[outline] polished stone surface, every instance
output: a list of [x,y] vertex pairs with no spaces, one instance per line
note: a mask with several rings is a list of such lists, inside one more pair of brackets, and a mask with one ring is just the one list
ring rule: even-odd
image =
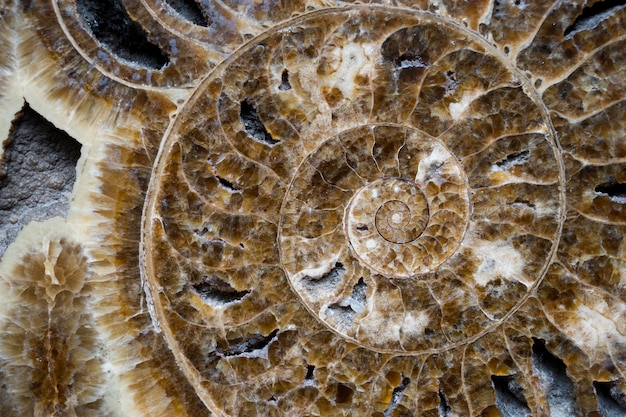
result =
[[[68,215],[26,225],[0,260],[0,415],[365,416],[626,415],[626,7],[617,2],[569,2],[413,0],[359,2],[318,0],[279,2],[120,0],[99,8],[90,0],[0,0],[0,138],[12,138],[14,119],[26,101],[34,111],[81,144]],[[554,400],[560,392],[572,402]],[[553,366],[537,365],[548,356]]]

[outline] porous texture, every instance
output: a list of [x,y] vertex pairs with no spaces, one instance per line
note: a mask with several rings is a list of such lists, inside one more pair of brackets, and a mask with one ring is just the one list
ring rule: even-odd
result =
[[[0,28],[0,105],[16,115],[21,101],[83,146],[66,218],[28,225],[9,247],[0,265],[3,305],[0,317],[0,413],[25,415],[412,416],[626,416],[626,212],[626,106],[625,7],[617,2],[444,1],[375,1],[368,5],[337,1],[243,2],[120,1],[103,13],[91,1],[5,1]],[[8,136],[11,117],[1,116],[0,131]],[[32,320],[22,308],[31,304]]]
[[40,221],[57,216],[66,217],[69,207],[70,199],[76,176],[76,165],[80,155],[80,144],[63,132],[61,132],[27,106],[17,115],[5,146],[4,159],[0,164],[0,255],[4,253],[9,243],[13,241],[20,230],[31,221]]

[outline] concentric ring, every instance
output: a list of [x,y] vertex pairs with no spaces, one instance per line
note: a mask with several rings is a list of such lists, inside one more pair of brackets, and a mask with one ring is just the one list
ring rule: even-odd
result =
[[156,167],[146,219],[144,240],[149,253],[145,273],[154,314],[176,356],[208,405],[236,416],[248,411],[222,402],[221,388],[236,385],[242,396],[253,398],[269,393],[262,381],[306,378],[306,362],[322,370],[324,361],[316,354],[321,336],[331,346],[359,346],[369,355],[388,353],[411,355],[448,351],[492,332],[527,299],[543,277],[555,251],[563,210],[559,154],[547,116],[523,76],[477,35],[434,16],[377,7],[360,7],[311,13],[277,27],[246,45],[221,65],[200,86],[172,127]]

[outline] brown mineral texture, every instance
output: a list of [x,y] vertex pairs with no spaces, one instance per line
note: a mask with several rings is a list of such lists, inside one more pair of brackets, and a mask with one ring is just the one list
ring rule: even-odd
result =
[[620,1],[374,0],[366,4],[348,0],[0,0],[0,416],[374,416],[378,417],[439,416],[626,416],[626,2]]

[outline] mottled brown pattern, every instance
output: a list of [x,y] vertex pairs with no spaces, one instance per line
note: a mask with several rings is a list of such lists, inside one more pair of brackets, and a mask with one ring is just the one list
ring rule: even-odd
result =
[[600,14],[597,1],[374,1],[366,5],[350,1],[198,1],[206,26],[187,21],[170,2],[119,0],[125,11],[169,62],[159,69],[121,57],[96,31],[76,0],[0,0],[0,135],[4,141],[23,102],[81,143],[82,153],[68,217],[27,225],[0,261],[0,415],[275,416],[495,416],[509,412],[498,408],[494,378],[512,381],[532,416],[551,415],[548,393],[533,362],[533,345],[541,344],[564,363],[580,415],[601,416],[595,383],[609,383],[613,397],[624,406],[626,381],[626,106],[625,7],[618,2]]

